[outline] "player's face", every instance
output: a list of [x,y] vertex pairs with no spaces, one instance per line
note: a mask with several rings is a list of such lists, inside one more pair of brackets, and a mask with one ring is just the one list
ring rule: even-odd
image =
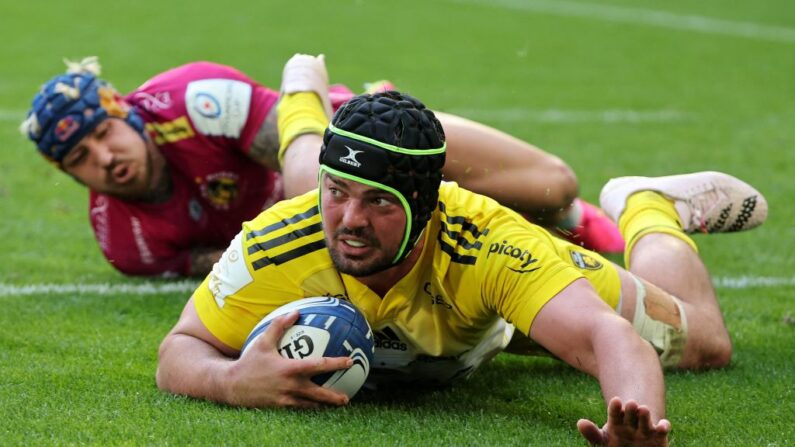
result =
[[324,173],[321,184],[321,201],[323,221],[326,243],[333,261],[340,272],[360,277],[367,276],[390,267],[400,247],[406,223],[406,215],[400,202],[394,195],[380,189]]
[[125,199],[141,199],[148,198],[160,179],[162,173],[160,168],[162,157],[154,146],[142,138],[140,134],[125,121],[114,118],[108,118],[101,122],[93,131],[78,142],[62,161],[62,165],[65,171],[94,191],[119,197]]

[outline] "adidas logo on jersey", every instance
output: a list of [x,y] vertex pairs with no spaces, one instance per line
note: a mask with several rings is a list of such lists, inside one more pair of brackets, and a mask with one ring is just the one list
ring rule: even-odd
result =
[[373,331],[375,348],[378,349],[384,349],[401,351],[405,351],[409,348],[406,343],[401,340],[391,328],[387,327],[379,331]]

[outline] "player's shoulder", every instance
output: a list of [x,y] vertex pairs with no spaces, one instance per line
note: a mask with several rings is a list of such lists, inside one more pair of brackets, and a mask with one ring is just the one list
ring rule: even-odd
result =
[[438,229],[432,228],[433,233],[438,235],[438,247],[453,264],[468,265],[475,265],[480,258],[488,257],[489,251],[493,249],[495,244],[499,246],[503,241],[519,235],[523,238],[540,238],[545,231],[512,210],[501,205],[493,199],[467,190],[452,182],[444,182],[440,188],[439,201],[433,225],[438,225]]
[[437,267],[443,270],[448,261],[453,265],[468,266],[475,264],[491,229],[491,223],[494,212],[498,210],[499,205],[489,198],[475,194],[460,187],[455,182],[443,182],[440,187],[438,205],[430,225],[431,234],[438,235],[434,241],[438,252],[435,257],[437,261]]
[[144,207],[137,202],[123,200],[113,196],[89,190],[89,217],[94,227],[102,226],[112,227],[116,229],[121,226],[125,226],[132,220],[145,221],[148,216],[145,212]]
[[244,225],[252,228],[257,227],[281,227],[285,228],[304,225],[309,221],[320,221],[319,213],[318,190],[316,189],[290,199],[282,200],[274,204],[262,212],[254,219]]
[[187,274],[189,270],[187,250],[182,250],[189,236],[179,231],[176,225],[181,223],[178,213],[168,207],[165,214],[160,211],[164,208],[156,207],[158,211],[137,202],[123,200],[107,195],[90,191],[89,212],[90,223],[96,239],[104,256],[119,271],[129,275],[158,275]]
[[201,79],[222,78],[249,80],[248,76],[243,73],[239,70],[233,67],[208,61],[195,61],[171,68],[155,75],[148,80],[136,90],[146,90],[158,85],[169,84],[175,81],[188,82]]
[[295,198],[278,202],[263,212],[254,219],[243,224],[243,245],[254,271],[271,265],[298,264],[319,261],[312,256],[325,256],[325,243],[318,203],[318,195],[316,189]]
[[488,197],[462,188],[454,182],[443,182],[440,187],[437,211],[440,215],[441,221],[451,223],[465,221],[473,225],[486,228],[492,225],[494,220],[507,218],[512,219],[517,218],[517,214]]

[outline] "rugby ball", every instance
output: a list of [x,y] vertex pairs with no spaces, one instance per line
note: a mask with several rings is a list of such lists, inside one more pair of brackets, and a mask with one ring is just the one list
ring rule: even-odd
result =
[[279,344],[278,350],[282,357],[294,359],[347,356],[353,358],[353,365],[348,369],[313,376],[312,381],[324,387],[342,392],[352,398],[366,381],[374,354],[374,338],[370,327],[363,314],[354,306],[348,302],[329,297],[311,297],[291,302],[278,308],[263,318],[251,332],[241,350],[241,357],[245,354],[246,350],[267,328],[273,319],[297,309],[301,315],[294,325],[287,329]]

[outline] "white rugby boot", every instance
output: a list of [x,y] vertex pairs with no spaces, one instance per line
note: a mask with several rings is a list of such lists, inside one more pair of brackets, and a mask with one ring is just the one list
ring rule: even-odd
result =
[[624,210],[628,197],[636,192],[647,191],[657,191],[673,201],[685,231],[689,233],[701,232],[706,233],[731,232],[747,230],[760,225],[766,220],[768,208],[767,201],[761,193],[746,183],[728,174],[710,171],[696,173],[659,177],[621,177],[610,180],[603,188],[600,194],[600,206],[616,223]]

